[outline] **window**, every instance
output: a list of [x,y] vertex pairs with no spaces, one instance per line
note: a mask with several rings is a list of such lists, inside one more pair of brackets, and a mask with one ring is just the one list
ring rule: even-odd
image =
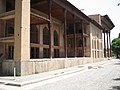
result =
[[13,59],[14,55],[14,46],[8,46],[8,59]]
[[59,58],[59,49],[54,49],[54,58]]
[[59,41],[58,38],[59,40],[57,32],[55,30],[54,32],[54,46],[58,46],[59,45]]
[[49,41],[50,43],[49,39],[50,35],[49,37],[49,31],[46,26],[43,30],[43,44],[48,45],[49,45]]
[[12,20],[8,20],[7,22],[6,20],[6,25],[5,36],[10,37],[8,36],[13,36],[14,34],[14,21]]
[[38,59],[39,57],[39,48],[35,47],[31,47],[31,53],[30,58],[33,59]]
[[49,48],[43,48],[43,58],[49,58]]
[[38,29],[36,25],[31,25],[30,30],[30,42],[33,43],[39,43],[39,39],[37,38],[39,38],[39,34]]

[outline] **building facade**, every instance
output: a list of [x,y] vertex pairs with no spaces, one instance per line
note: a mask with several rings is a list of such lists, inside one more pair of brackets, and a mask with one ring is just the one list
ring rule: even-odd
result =
[[[16,70],[16,75],[21,75],[19,76],[46,72],[54,70],[66,68],[82,64],[95,62],[103,60],[111,55],[110,35],[110,31],[114,26],[114,25],[108,16],[94,15],[93,15],[89,17],[87,16],[66,0],[10,0],[0,0],[0,70],[2,75],[13,75],[14,69],[15,66]],[[103,36],[102,33],[107,33],[107,39],[103,40]]]

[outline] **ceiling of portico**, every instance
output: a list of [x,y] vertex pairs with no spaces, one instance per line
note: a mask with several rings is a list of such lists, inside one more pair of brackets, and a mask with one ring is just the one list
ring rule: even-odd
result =
[[[64,7],[62,7],[56,3],[54,2],[52,2],[51,15],[53,17],[63,22],[64,22],[64,9],[65,11]],[[45,13],[47,16],[49,11],[47,10],[49,10],[48,5],[48,0],[40,0],[42,1],[38,0],[34,0],[36,1],[32,1],[31,4],[31,8],[35,9],[44,13]],[[68,11],[67,14],[66,18],[67,16],[66,20],[67,18],[67,23],[72,23],[73,21],[73,13]],[[81,19],[77,17],[76,16],[76,20],[80,21]]]

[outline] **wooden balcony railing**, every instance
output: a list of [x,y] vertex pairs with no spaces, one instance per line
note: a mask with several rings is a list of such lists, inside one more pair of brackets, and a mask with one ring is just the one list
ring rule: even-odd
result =
[[0,38],[0,42],[4,42],[2,43],[7,42],[14,42],[14,36],[9,36],[11,37],[4,37]]

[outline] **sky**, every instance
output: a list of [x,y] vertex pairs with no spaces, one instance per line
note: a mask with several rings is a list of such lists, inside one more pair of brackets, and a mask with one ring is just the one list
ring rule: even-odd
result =
[[[120,32],[120,6],[118,6],[118,3],[120,3],[120,0],[67,0],[80,10],[87,15],[92,15],[97,14],[104,15],[108,15],[110,19],[111,19],[115,26],[112,30],[111,33],[111,40],[113,40],[113,39],[118,37],[118,35]],[[82,10],[83,9],[85,10]]]

